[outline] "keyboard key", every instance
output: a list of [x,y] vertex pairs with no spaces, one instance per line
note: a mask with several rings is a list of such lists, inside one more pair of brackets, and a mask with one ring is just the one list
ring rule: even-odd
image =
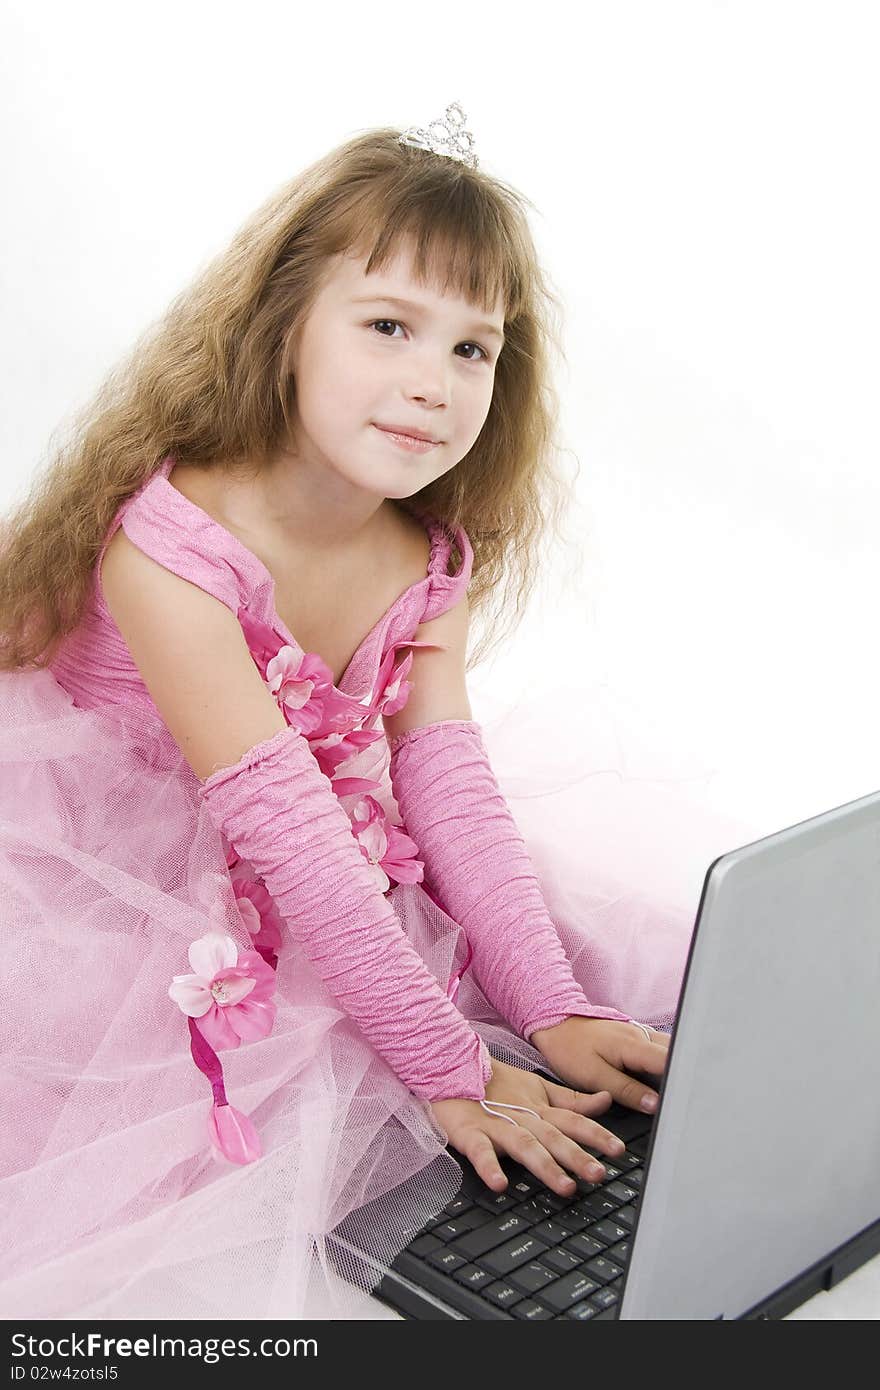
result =
[[452,1218],[443,1224],[434,1228],[433,1236],[445,1242],[449,1242],[456,1239],[470,1231],[478,1228],[491,1221],[491,1214],[479,1208],[473,1208],[457,1217]]
[[572,1320],[587,1320],[596,1316],[596,1311],[590,1303],[588,1298],[576,1304],[565,1313],[564,1318]]
[[547,1219],[532,1228],[532,1234],[542,1241],[547,1245],[554,1245],[559,1244],[571,1235],[570,1231],[562,1224],[555,1219],[551,1220]]
[[546,1219],[552,1215],[556,1209],[545,1198],[542,1193],[519,1204],[513,1209],[515,1214],[534,1224]]
[[530,1234],[510,1241],[498,1248],[484,1254],[479,1261],[480,1267],[490,1270],[496,1276],[506,1276],[523,1264],[540,1258],[546,1252],[546,1246]]
[[579,1210],[593,1217],[594,1220],[599,1220],[608,1215],[613,1215],[622,1202],[613,1196],[608,1196],[603,1190],[584,1197],[577,1205]]
[[523,1201],[536,1201],[545,1209],[545,1214],[549,1215],[567,1206],[572,1199],[562,1197],[541,1185],[537,1180],[533,1184],[527,1177],[515,1182],[511,1181],[508,1191],[513,1192]]
[[625,1175],[624,1181],[629,1185],[641,1189],[644,1178],[644,1169],[640,1167],[629,1170]]
[[581,1177],[575,1177],[577,1191],[580,1196],[588,1195],[601,1189],[601,1184],[596,1182],[591,1182]]
[[611,1307],[619,1302],[619,1293],[614,1287],[605,1287],[598,1290],[595,1294],[591,1296],[590,1302],[599,1310]]
[[474,1289],[482,1289],[493,1281],[493,1275],[471,1264],[466,1264],[453,1271],[453,1278],[461,1284]]
[[[586,1263],[582,1268],[599,1283],[606,1284],[619,1277],[623,1272],[620,1266],[616,1265],[605,1257],[598,1256]],[[436,1254],[432,1259],[437,1259]]]
[[607,1249],[605,1257],[620,1265],[625,1267],[628,1262],[631,1246],[631,1242],[628,1240],[622,1240]]
[[418,1237],[407,1247],[409,1251],[419,1256],[424,1257],[433,1252],[443,1248],[443,1243],[434,1236],[430,1234],[426,1234]]
[[433,1252],[426,1257],[429,1264],[438,1269],[450,1274],[463,1266],[467,1262],[461,1257],[448,1248],[444,1248],[439,1251]]
[[481,1290],[481,1296],[501,1307],[511,1307],[522,1299],[523,1295],[511,1285],[505,1281],[497,1281]]
[[517,1205],[517,1197],[509,1195],[507,1191],[503,1193],[492,1193],[488,1191],[478,1194],[475,1198],[476,1205],[485,1210],[492,1212],[502,1212]]
[[538,1291],[557,1278],[555,1273],[537,1261],[533,1261],[521,1266],[509,1275],[509,1282],[525,1293],[530,1294]]
[[551,1191],[543,1191],[539,1194],[542,1201],[553,1211],[560,1211],[569,1205],[570,1199],[562,1196]]
[[623,1226],[611,1219],[606,1218],[590,1227],[589,1234],[608,1245],[624,1240],[630,1232]]
[[635,1206],[629,1205],[627,1206],[618,1208],[614,1215],[614,1220],[631,1232],[634,1226],[636,1217],[636,1210]]
[[629,1151],[622,1155],[616,1156],[615,1161],[618,1166],[623,1170],[625,1178],[628,1172],[643,1165],[644,1159]]
[[[570,1206],[569,1211],[586,1216],[590,1222],[594,1221],[598,1219],[589,1207],[584,1205],[588,1197],[582,1196]],[[594,1194],[586,1194],[591,1197]]]
[[569,1210],[560,1212],[556,1217],[557,1223],[564,1226],[569,1232],[578,1232],[590,1225],[594,1218],[571,1207]]
[[643,1138],[636,1139],[628,1143],[628,1149],[642,1160],[646,1157],[650,1141],[650,1135],[646,1134]]
[[469,1232],[461,1237],[450,1247],[458,1254],[473,1262],[489,1250],[528,1230],[528,1224],[513,1213],[506,1213],[492,1220],[483,1226]]
[[553,1313],[532,1300],[524,1299],[512,1309],[513,1315],[524,1320],[543,1320],[552,1319]]
[[638,1198],[638,1192],[636,1188],[629,1186],[626,1182],[617,1180],[612,1182],[605,1187],[602,1191],[620,1199],[620,1203],[629,1203]]
[[540,1296],[541,1302],[559,1313],[565,1312],[571,1305],[597,1291],[599,1285],[598,1281],[590,1277],[581,1270],[576,1270],[561,1278],[541,1291]]
[[542,1185],[537,1178],[523,1171],[518,1171],[515,1176],[508,1175],[510,1179],[508,1190],[515,1199],[523,1200],[542,1190]]
[[585,1233],[578,1233],[565,1241],[563,1248],[579,1256],[585,1260],[597,1255],[603,1255],[606,1248],[604,1244]]
[[564,1247],[557,1247],[548,1251],[541,1258],[543,1264],[551,1268],[558,1273],[567,1273],[583,1263],[583,1257],[578,1255]]
[[463,1196],[459,1196],[451,1202],[443,1209],[445,1214],[450,1217],[458,1216],[473,1207],[473,1202],[467,1197]]

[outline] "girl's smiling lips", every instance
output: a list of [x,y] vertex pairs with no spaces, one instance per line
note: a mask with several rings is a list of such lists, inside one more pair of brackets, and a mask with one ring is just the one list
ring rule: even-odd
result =
[[416,428],[405,426],[376,424],[378,428],[391,433],[428,441],[434,443],[441,442],[427,432]]
[[380,425],[375,427],[400,446],[418,452],[426,452],[441,442],[421,433],[414,434],[409,432],[400,431]]

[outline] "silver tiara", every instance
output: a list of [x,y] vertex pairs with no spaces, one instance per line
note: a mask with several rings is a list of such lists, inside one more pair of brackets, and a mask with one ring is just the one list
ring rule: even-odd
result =
[[433,120],[427,128],[411,127],[400,134],[399,143],[414,146],[464,163],[474,168],[478,167],[478,161],[474,149],[474,136],[465,128],[466,116],[459,102],[454,102],[446,108],[444,117]]

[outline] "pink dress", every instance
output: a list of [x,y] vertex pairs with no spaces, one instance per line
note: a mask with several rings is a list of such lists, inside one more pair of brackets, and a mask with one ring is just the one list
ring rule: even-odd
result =
[[[0,879],[5,995],[0,1144],[0,1307],[5,1318],[355,1318],[369,1316],[368,1294],[398,1249],[457,1192],[461,1171],[430,1113],[368,1044],[300,954],[261,883],[218,835],[197,796],[198,782],[160,718],[103,599],[98,565],[88,608],[48,670],[0,674]],[[461,561],[450,574],[451,537],[443,523],[424,517],[431,553],[425,577],[404,591],[362,641],[337,687],[320,657],[304,652],[276,614],[272,577],[252,552],[169,483],[170,457],[113,520],[145,553],[226,603],[239,618],[254,660],[332,782],[367,860],[415,949],[497,1057],[529,1067],[542,1058],[493,1011],[468,971],[465,934],[421,884],[418,847],[406,833],[392,794],[381,718],[405,704],[411,644],[418,625],[452,607],[468,585],[473,552],[463,529],[454,536]],[[629,807],[611,794],[603,775],[627,782],[625,751],[581,743],[560,777],[518,752],[516,719],[484,730],[494,769],[526,842],[563,943],[587,996],[662,1027],[672,1023],[698,898],[699,877],[677,894],[638,865],[662,866],[689,819],[662,806],[653,857],[640,842],[638,777]],[[265,1152],[255,1164],[233,1166],[210,1151],[204,1123],[211,1094],[190,1053],[187,1020],[168,994],[173,977],[187,972],[190,943],[213,928],[259,949],[274,968],[277,1014],[270,1034],[222,1054],[228,1098],[256,1123]],[[693,868],[746,839],[718,825],[715,843],[698,846]]]

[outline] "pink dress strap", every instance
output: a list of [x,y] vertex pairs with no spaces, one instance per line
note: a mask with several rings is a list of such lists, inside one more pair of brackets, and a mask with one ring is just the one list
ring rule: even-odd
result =
[[[427,516],[428,527],[432,540],[432,553],[430,571],[430,581],[423,615],[421,621],[426,622],[453,607],[461,598],[467,589],[472,574],[473,550],[467,533],[461,525],[450,525]],[[457,569],[449,573],[453,541],[456,546],[460,557]]]
[[[263,581],[265,572],[255,557],[229,533],[225,532],[208,514],[189,502],[167,479],[174,461],[168,458],[148,481],[121,506],[107,534],[97,565],[97,590],[102,602],[101,565],[106,547],[119,526],[139,549],[162,566],[206,591],[237,613]],[[218,545],[218,535],[222,535],[225,544]]]

